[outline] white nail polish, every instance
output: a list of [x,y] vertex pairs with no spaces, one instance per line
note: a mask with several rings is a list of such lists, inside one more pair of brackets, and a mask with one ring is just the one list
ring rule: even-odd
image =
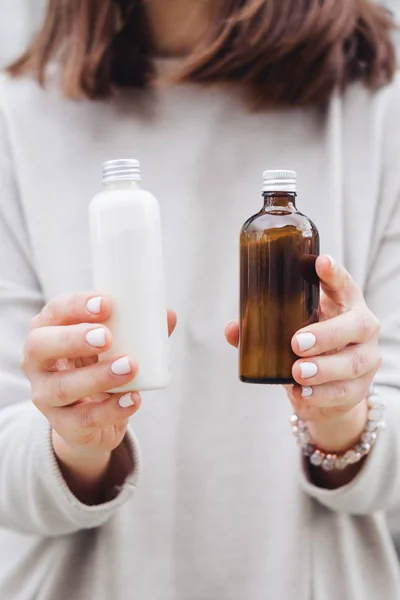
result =
[[303,386],[302,389],[302,397],[303,397],[307,398],[312,396],[313,392],[313,388],[308,386]]
[[308,362],[304,362],[300,364],[301,376],[304,380],[305,379],[312,377],[316,375],[318,371],[317,365],[314,363]]
[[114,362],[111,366],[111,370],[113,374],[118,375],[125,375],[131,373],[131,368],[128,357],[122,357]]
[[303,352],[308,350],[315,346],[317,340],[315,335],[311,333],[301,333],[296,336],[296,340],[300,351]]
[[119,406],[122,408],[128,408],[133,406],[134,405],[134,401],[132,400],[132,396],[129,392],[128,394],[126,394],[119,399]]
[[325,255],[326,258],[328,258],[331,264],[331,268],[334,270],[336,268],[337,264],[335,260],[332,256],[328,255]]
[[106,342],[105,331],[103,328],[97,328],[88,332],[86,336],[86,340],[88,344],[94,347],[100,348],[105,346]]
[[87,310],[91,313],[96,315],[101,313],[101,306],[102,298],[100,297],[95,297],[90,299],[87,303]]

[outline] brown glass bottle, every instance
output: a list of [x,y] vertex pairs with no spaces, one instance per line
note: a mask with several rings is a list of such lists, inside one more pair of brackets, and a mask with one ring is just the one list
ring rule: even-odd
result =
[[315,262],[319,252],[319,234],[314,224],[296,209],[296,173],[292,171],[266,171],[264,175],[264,205],[261,211],[246,222],[241,231],[240,248],[240,378],[243,382],[265,384],[282,384],[293,383],[292,370],[293,364],[297,359],[291,348],[291,338],[297,330],[318,320],[319,294],[319,282],[315,268]]

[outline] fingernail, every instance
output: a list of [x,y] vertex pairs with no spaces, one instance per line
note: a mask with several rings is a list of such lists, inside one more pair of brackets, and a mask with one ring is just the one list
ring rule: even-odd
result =
[[308,386],[303,386],[302,389],[302,397],[303,397],[307,398],[312,396],[313,392],[313,388]]
[[96,315],[101,313],[101,306],[102,298],[100,297],[95,297],[90,299],[87,303],[87,310],[91,313]]
[[132,407],[135,403],[134,401],[131,393],[127,393],[129,394],[126,394],[119,399],[119,406],[122,408],[127,408]]
[[131,373],[131,368],[128,357],[122,357],[114,362],[111,366],[111,370],[113,374],[118,375],[125,375]]
[[296,336],[296,340],[300,351],[303,352],[308,350],[315,346],[317,340],[315,335],[311,333],[301,333]]
[[325,257],[329,260],[331,264],[331,268],[334,270],[336,268],[337,264],[335,260],[332,256],[328,255],[325,255]]
[[100,348],[100,347],[104,347],[106,344],[105,330],[102,328],[97,328],[88,332],[86,336],[86,340],[89,345]]
[[301,376],[304,380],[305,379],[312,377],[316,375],[318,371],[317,365],[314,363],[308,362],[304,362],[300,364]]

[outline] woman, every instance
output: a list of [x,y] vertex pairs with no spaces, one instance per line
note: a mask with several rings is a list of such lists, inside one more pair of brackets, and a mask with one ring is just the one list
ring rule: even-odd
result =
[[[0,549],[0,596],[1,600],[260,599],[396,599],[400,593],[399,569],[384,513],[400,507],[400,310],[398,300],[400,284],[400,89],[392,80],[395,68],[389,16],[367,0],[260,0],[178,1],[50,0],[45,26],[31,47],[0,81],[1,273]],[[99,364],[92,358],[112,343],[111,333],[102,324],[111,311],[110,300],[91,290],[87,212],[89,200],[97,190],[100,162],[113,156],[140,158],[146,185],[161,199],[169,302],[180,318],[171,343],[174,383],[167,391],[123,399],[104,391],[130,380],[138,367],[133,356]],[[227,321],[238,313],[237,241],[241,223],[260,208],[260,174],[267,167],[290,167],[299,171],[299,207],[319,225],[324,255],[316,262],[323,289],[321,322],[295,334],[292,345],[299,358],[292,371],[298,384],[286,391],[278,387],[246,386],[237,382],[236,352],[226,344],[223,333]],[[367,397],[374,378],[386,407],[386,427],[367,456],[344,469],[327,471],[301,458],[288,421],[294,409],[305,422],[316,448],[341,455],[359,443],[367,424]],[[227,340],[236,347],[239,329],[235,320],[226,327]],[[103,348],[90,346],[93,336],[105,338]],[[169,311],[170,332],[175,328],[175,312]],[[25,375],[19,370],[23,347]]]

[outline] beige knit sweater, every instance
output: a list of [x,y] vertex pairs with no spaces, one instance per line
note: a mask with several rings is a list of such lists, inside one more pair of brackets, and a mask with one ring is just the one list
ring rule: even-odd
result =
[[[187,86],[162,90],[153,95],[127,93],[108,103],[66,102],[56,90],[44,92],[30,81],[1,79],[0,86],[0,600],[396,600],[400,599],[399,567],[383,511],[400,509],[400,88],[397,83],[374,95],[355,85],[342,99],[336,97],[324,114],[310,109],[249,114],[233,93]],[[130,156],[141,159],[146,186],[159,197],[162,207],[169,303],[179,313],[179,327],[171,342],[174,383],[167,391],[144,395],[142,410],[132,421],[135,468],[114,502],[94,507],[82,505],[67,489],[52,453],[47,422],[29,402],[30,389],[18,366],[30,319],[48,299],[61,292],[91,288],[87,210],[90,199],[99,187],[99,167],[104,158]],[[305,478],[288,423],[291,409],[281,388],[243,385],[237,379],[237,353],[224,342],[224,324],[238,313],[238,232],[245,219],[260,208],[260,174],[267,168],[295,168],[299,174],[298,207],[315,221],[321,233],[322,249],[344,262],[362,286],[371,309],[381,319],[384,362],[378,378],[386,402],[388,426],[356,480],[342,489],[327,491],[314,487]]]

